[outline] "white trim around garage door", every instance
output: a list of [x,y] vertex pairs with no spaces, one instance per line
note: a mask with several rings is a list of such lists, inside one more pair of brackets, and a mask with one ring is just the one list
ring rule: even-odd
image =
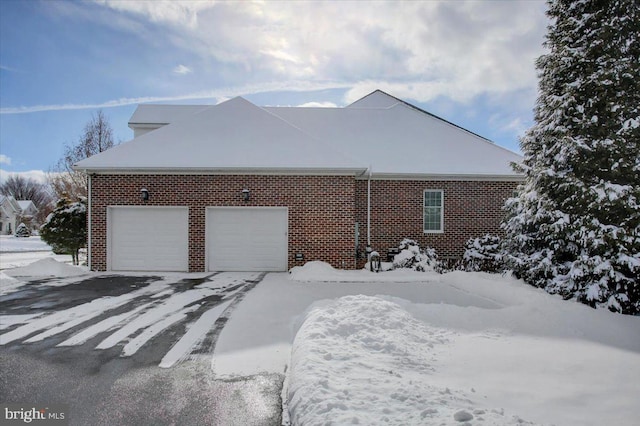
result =
[[206,270],[211,271],[286,271],[288,266],[288,207],[208,207],[206,211],[206,251],[205,256]]
[[189,207],[159,206],[108,206],[107,211],[107,270],[114,271],[188,271],[189,266],[188,255]]

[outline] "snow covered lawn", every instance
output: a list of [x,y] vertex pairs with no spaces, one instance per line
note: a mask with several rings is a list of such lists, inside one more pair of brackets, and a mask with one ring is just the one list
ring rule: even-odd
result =
[[574,425],[636,424],[640,419],[636,409],[640,394],[640,317],[623,316],[565,301],[506,276],[457,272],[444,275],[400,272],[375,274],[364,271],[335,271],[314,263],[291,274],[269,274],[238,306],[220,335],[212,365],[217,376],[239,376],[265,372],[287,372],[285,395],[293,424],[449,424],[541,424]]
[[34,236],[23,238],[17,237],[10,235],[0,235],[0,270],[4,270],[21,267],[28,265],[44,258],[51,258],[60,262],[71,263],[71,255],[57,255],[53,253],[51,247],[42,241],[39,236]]

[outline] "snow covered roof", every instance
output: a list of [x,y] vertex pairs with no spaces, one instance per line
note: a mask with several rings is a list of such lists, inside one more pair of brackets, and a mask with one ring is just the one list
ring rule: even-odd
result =
[[37,212],[37,208],[33,202],[34,201],[28,200],[16,200],[16,201],[20,207],[23,212],[28,212],[30,208],[31,209]]
[[141,104],[135,110],[128,123],[129,127],[133,127],[136,125],[165,125],[178,120],[184,117],[198,113],[211,105],[172,105],[150,104]]
[[259,107],[239,97],[214,106],[190,105],[140,105],[129,123],[162,127],[78,163],[76,169],[99,172],[113,170],[164,171],[254,172],[343,173],[362,175],[370,166],[374,177],[416,177],[429,176],[445,178],[518,178],[509,164],[522,161],[518,154],[496,145],[484,138],[383,92],[376,91],[344,108]]
[[17,214],[21,214],[21,209],[20,205],[13,196],[8,196],[0,195],[0,205],[4,207],[5,211],[8,213]]
[[79,170],[104,171],[134,170],[143,171],[214,171],[221,172],[260,171],[290,171],[303,169],[309,172],[327,171],[350,174],[363,173],[366,168],[362,163],[348,158],[343,154],[278,117],[240,97],[236,97],[218,105],[210,106],[151,132],[81,161],[74,166]]

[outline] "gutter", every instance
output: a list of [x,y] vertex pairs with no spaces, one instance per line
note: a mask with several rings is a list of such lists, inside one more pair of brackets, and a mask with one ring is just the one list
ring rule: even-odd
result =
[[367,188],[367,252],[371,252],[371,186],[372,166],[370,165],[368,169]]

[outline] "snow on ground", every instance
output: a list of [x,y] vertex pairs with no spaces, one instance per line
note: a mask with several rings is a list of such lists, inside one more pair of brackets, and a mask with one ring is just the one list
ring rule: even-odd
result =
[[72,260],[71,255],[57,255],[50,251],[22,251],[18,252],[0,252],[0,270],[5,270],[26,266],[41,259],[50,258],[54,259],[60,262],[71,263]]
[[38,236],[22,237],[16,237],[12,235],[0,235],[0,253],[20,252],[37,251],[43,251],[47,252],[53,249]]
[[32,278],[57,277],[57,280],[49,282],[49,286],[62,285],[67,285],[74,282],[73,278],[88,273],[87,267],[79,267],[71,265],[72,259],[70,255],[56,255],[51,251],[51,247],[42,241],[38,235],[26,238],[21,238],[3,234],[0,238],[0,295],[5,295],[20,289],[27,282],[16,278]]
[[[640,317],[624,316],[566,301],[507,276],[459,272],[442,275],[412,272],[423,277],[422,282],[383,281],[387,273],[377,274],[379,282],[368,280],[376,274],[319,268],[317,264],[286,274],[269,274],[236,308],[218,339],[212,367],[218,376],[239,376],[267,372],[287,372],[289,407],[294,424],[322,424],[326,421],[377,424],[515,424],[575,425],[636,424],[639,419],[636,408],[640,393]],[[363,282],[354,282],[356,274],[362,275]],[[302,278],[305,282],[293,281],[291,277]]]
[[[566,301],[507,276],[459,272],[440,275],[432,272],[394,271],[375,274],[368,271],[339,271],[317,261],[290,272],[269,274],[236,305],[220,334],[210,365],[219,379],[267,373],[288,374],[283,397],[294,424],[320,424],[326,421],[371,424],[535,424],[575,425],[636,424],[640,419],[636,409],[640,393],[640,317],[624,316]],[[163,358],[160,367],[170,367],[190,356],[214,323],[233,303],[238,283],[257,278],[257,274],[218,274],[185,293],[177,293],[170,285],[186,277],[204,277],[211,274],[161,274],[162,280],[121,296],[100,298],[62,311],[44,314],[3,316],[2,326],[19,326],[1,335],[0,344],[20,339],[35,342],[63,332],[142,296],[150,301],[130,311],[106,318],[69,336],[60,346],[80,345],[103,332],[110,332],[97,348],[124,344],[122,356],[130,355],[171,324],[181,320],[207,297],[224,293],[224,303],[207,310],[187,326],[187,331]],[[63,275],[47,284],[63,285],[83,280],[69,269],[48,258],[22,270],[23,275],[50,275],[53,268]],[[12,271],[0,271],[1,292],[10,292],[22,285]],[[23,253],[1,253],[2,259]]]
[[67,277],[73,277],[87,274],[89,270],[85,267],[71,265],[57,261],[51,257],[47,257],[34,262],[22,267],[12,269],[5,271],[5,274],[14,277],[56,277],[60,278]]
[[[60,262],[71,264],[72,260],[71,255],[57,255],[53,253],[51,247],[44,243],[39,236],[33,236],[24,238],[7,235],[0,235],[0,270],[5,270],[23,267],[43,259],[54,259]],[[80,252],[81,260],[84,252]]]

